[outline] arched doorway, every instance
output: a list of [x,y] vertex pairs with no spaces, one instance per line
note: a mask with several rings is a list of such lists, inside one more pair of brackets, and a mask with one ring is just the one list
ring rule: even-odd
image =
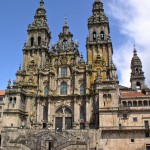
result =
[[71,109],[65,106],[61,107],[60,107],[56,110],[55,115],[55,129],[58,131],[60,131],[64,129],[72,129],[72,119],[73,121],[72,117],[72,113]]

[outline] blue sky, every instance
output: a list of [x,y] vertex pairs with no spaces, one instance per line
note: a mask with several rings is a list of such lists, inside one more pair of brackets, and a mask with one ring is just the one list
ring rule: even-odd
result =
[[[142,2],[139,0],[128,0],[125,4],[123,0],[107,0],[103,0],[105,12],[109,18],[111,35],[112,40],[114,49],[114,61],[118,69],[118,73],[121,84],[128,86],[130,86],[129,80],[130,76],[130,62],[131,60],[134,42],[135,41],[137,50],[139,55],[142,60],[146,77],[147,84],[150,85],[149,68],[148,64],[149,62],[150,32],[148,29],[150,29],[150,17],[150,2]],[[35,12],[39,5],[39,0],[5,0],[1,1],[0,8],[0,17],[1,21],[0,26],[0,49],[1,53],[0,66],[1,70],[0,75],[0,89],[6,89],[8,79],[15,80],[15,74],[19,67],[22,62],[22,50],[24,43],[27,39],[27,27],[29,23],[32,23],[34,16]],[[80,43],[79,49],[83,54],[86,61],[86,51],[85,44],[86,38],[88,34],[87,21],[88,17],[92,14],[92,5],[94,0],[53,0],[45,0],[45,7],[47,11],[47,18],[48,22],[52,35],[51,44],[58,42],[58,34],[62,31],[62,27],[64,23],[65,15],[67,18],[69,27],[74,36],[73,39]]]

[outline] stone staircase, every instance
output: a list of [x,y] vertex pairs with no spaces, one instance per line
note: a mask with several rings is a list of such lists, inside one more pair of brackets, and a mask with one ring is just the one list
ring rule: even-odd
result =
[[[75,147],[76,146],[85,147],[85,150],[86,150],[87,140],[87,139],[82,136],[78,136],[78,135],[72,132],[67,131],[59,132],[52,132],[49,130],[40,130],[33,133],[34,132],[30,133],[30,132],[25,135],[20,135],[14,140],[9,141],[12,143],[15,143],[23,145],[31,150],[45,150],[49,149],[48,146],[50,140],[53,146],[53,150],[67,150],[67,147],[71,147],[71,146]],[[73,148],[69,148],[70,150]]]

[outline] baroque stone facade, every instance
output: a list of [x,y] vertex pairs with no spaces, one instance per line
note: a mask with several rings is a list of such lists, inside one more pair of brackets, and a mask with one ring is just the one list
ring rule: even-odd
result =
[[49,47],[51,38],[51,32],[47,23],[46,15],[46,11],[44,7],[44,1],[42,0],[35,14],[33,23],[28,25],[28,41],[24,44],[23,51],[23,64],[16,73],[16,79],[13,83],[13,86],[9,80],[5,95],[3,111],[1,135],[1,149],[16,150],[22,149],[27,150],[48,150],[52,149],[59,150],[93,150],[125,150],[129,149],[136,150],[141,150],[150,149],[149,143],[150,131],[149,133],[150,111],[150,90],[146,87],[144,73],[142,70],[142,63],[134,47],[131,63],[131,88],[129,88],[119,85],[116,69],[112,59],[113,51],[110,35],[109,21],[104,12],[103,3],[99,0],[95,0],[93,4],[93,13],[88,20],[88,26],[89,34],[86,40],[87,61],[85,62],[78,48],[79,44],[73,40],[73,35],[69,30],[66,17],[61,33],[58,35],[59,39],[57,43]]

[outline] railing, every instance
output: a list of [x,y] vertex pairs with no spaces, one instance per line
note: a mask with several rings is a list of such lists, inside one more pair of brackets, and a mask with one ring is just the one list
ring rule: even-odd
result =
[[99,129],[104,130],[147,130],[149,129],[144,126],[111,126],[109,127],[102,127]]
[[87,143],[86,139],[88,138],[88,134],[89,130],[70,130],[59,132],[52,132],[49,130],[40,130],[37,132],[28,133],[25,137],[24,135],[20,136],[11,142],[14,143],[22,144],[32,149],[41,150],[45,150],[46,146],[44,141],[50,137],[52,137],[53,140],[54,138],[53,144],[54,148],[52,149],[56,150],[60,150],[66,147],[73,145],[82,145],[86,146],[87,144]]

